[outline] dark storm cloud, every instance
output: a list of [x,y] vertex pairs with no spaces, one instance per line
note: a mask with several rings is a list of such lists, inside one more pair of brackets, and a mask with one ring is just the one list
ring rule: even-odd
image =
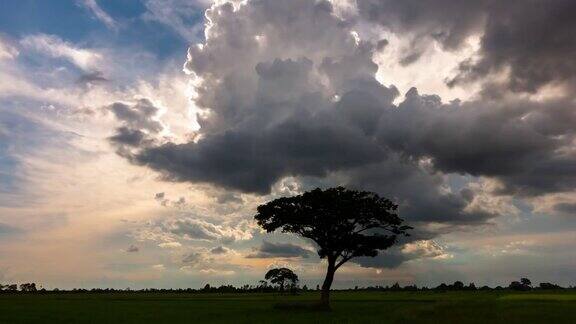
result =
[[426,1],[416,0],[357,0],[358,10],[361,16],[369,21],[378,23],[397,33],[408,31],[413,32],[417,38],[427,36],[440,41],[447,48],[451,49],[459,47],[463,40],[472,33],[480,29],[482,25],[483,11],[490,0],[466,0],[462,1],[444,0],[430,0]]
[[213,254],[219,255],[221,254],[225,254],[229,252],[229,249],[226,248],[222,246],[218,246],[210,250],[210,253]]
[[387,250],[381,252],[375,257],[362,257],[356,258],[351,261],[363,267],[368,268],[390,268],[388,269],[396,268],[406,261],[410,260],[411,257],[402,253],[398,248],[394,247]]
[[139,248],[138,247],[134,245],[130,245],[126,250],[126,252],[130,253],[134,253],[139,251]]
[[[470,202],[470,198],[462,193],[441,192],[438,187],[444,183],[442,176],[431,173],[421,169],[416,163],[398,156],[391,156],[387,161],[347,171],[346,185],[357,188],[377,192],[384,196],[389,197],[399,204],[401,217],[410,222],[431,222],[458,225],[480,225],[499,215],[482,210],[465,210]],[[423,239],[431,233],[412,233],[412,239]]]
[[413,0],[357,0],[359,14],[368,20],[379,24],[396,33],[411,33],[415,43],[425,43],[436,39],[449,50],[458,48],[468,36],[475,34],[481,36],[481,47],[478,53],[479,59],[462,61],[458,75],[449,81],[449,85],[478,80],[494,72],[501,72],[509,69],[509,76],[506,85],[509,90],[520,92],[534,92],[546,84],[559,82],[575,85],[576,77],[576,20],[573,15],[576,10],[576,2],[569,0],[472,0],[468,1],[434,0],[427,1]]
[[573,215],[571,216],[576,215],[576,203],[559,203],[554,206],[554,210],[564,214]]
[[339,127],[312,117],[308,120],[288,121],[274,128],[260,132],[250,129],[228,132],[210,137],[197,143],[177,144],[168,144],[147,149],[135,158],[137,162],[162,172],[167,179],[178,181],[209,182],[229,188],[242,190],[247,192],[268,193],[271,185],[281,178],[288,175],[300,175],[323,176],[332,171],[360,165],[382,159],[383,151],[376,145],[367,141],[355,130],[344,127]]
[[[201,78],[197,86],[196,105],[209,111],[199,115],[200,130],[196,141],[181,143],[145,144],[128,156],[131,162],[157,170],[168,180],[207,183],[237,191],[267,195],[275,183],[287,176],[321,178],[329,185],[338,184],[374,191],[391,198],[400,205],[401,217],[426,229],[429,224],[442,225],[443,231],[486,224],[499,215],[499,210],[483,206],[478,195],[511,194],[534,196],[574,190],[576,186],[576,157],[573,147],[576,119],[575,101],[568,99],[542,99],[538,101],[508,97],[445,103],[437,96],[420,94],[412,88],[398,105],[393,103],[400,93],[394,86],[385,87],[374,78],[379,68],[372,59],[374,51],[384,49],[386,42],[372,44],[355,39],[349,23],[335,16],[329,3],[309,0],[253,0],[235,9],[228,3],[207,11],[210,22],[204,46],[191,46],[185,69]],[[407,52],[405,64],[413,62],[422,48],[417,42],[426,38],[438,40],[449,50],[456,49],[467,36],[485,30],[485,22],[499,17],[489,17],[494,4],[490,1],[358,1],[360,13],[379,23],[389,24],[394,31],[416,33],[413,50]],[[222,228],[190,220],[183,223],[173,223],[169,229],[172,234],[212,241],[220,239]],[[497,192],[478,192],[469,188],[451,188],[447,179],[461,175],[494,179],[501,185]],[[148,125],[133,116],[131,107],[118,106],[117,117],[139,129]],[[419,258],[420,254],[398,250],[389,259],[397,263],[409,258]],[[429,240],[443,232],[422,229],[412,240]],[[490,35],[485,37],[480,54],[486,53]],[[150,121],[157,112],[151,111],[143,118]]]
[[109,108],[119,121],[123,122],[128,127],[139,130],[145,130],[152,133],[157,133],[163,129],[162,125],[153,118],[158,114],[159,109],[152,104],[148,99],[140,99],[133,105],[129,105],[119,102],[112,104]]
[[508,86],[511,91],[534,92],[544,85],[557,82],[575,85],[576,74],[576,21],[574,13],[576,9],[576,2],[569,0],[515,0],[511,1],[495,1],[490,4],[488,16],[481,44],[480,60],[476,62],[466,62],[460,66],[461,72],[452,82],[475,80],[492,72],[502,71],[506,68],[510,68],[510,75],[508,81]]
[[390,148],[402,154],[416,159],[426,157],[431,158],[435,168],[446,173],[456,173],[492,177],[500,180],[503,184],[502,192],[530,195],[567,191],[576,187],[576,155],[570,150],[576,129],[568,125],[576,120],[576,108],[573,102],[569,100],[534,102],[522,100],[495,101],[477,101],[461,103],[442,104],[437,96],[420,96],[415,89],[411,89],[397,109],[387,111],[380,126],[378,136]]
[[308,250],[296,245],[288,243],[274,243],[263,240],[262,245],[257,248],[255,252],[246,256],[246,258],[293,258],[297,257],[306,258],[310,257],[312,253]]
[[146,138],[146,134],[139,130],[135,129],[131,129],[123,126],[118,128],[115,135],[109,137],[109,140],[114,143],[122,145],[126,145],[135,147],[139,146],[143,143]]
[[151,145],[154,141],[152,135],[159,133],[163,129],[163,125],[155,119],[159,109],[152,104],[148,99],[139,99],[132,105],[116,102],[106,108],[112,112],[118,121],[121,122],[121,126],[116,128],[116,133],[107,139],[117,147],[117,153],[122,156],[129,157],[131,154],[130,149]]

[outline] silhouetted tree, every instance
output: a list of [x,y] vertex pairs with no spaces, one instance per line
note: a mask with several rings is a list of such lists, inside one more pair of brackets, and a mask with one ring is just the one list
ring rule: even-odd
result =
[[287,268],[275,268],[268,271],[265,275],[265,279],[270,281],[271,283],[279,286],[280,291],[284,291],[285,284],[288,283],[290,287],[295,287],[298,281],[298,276],[291,270]]
[[525,291],[530,289],[530,287],[525,285],[518,281],[512,281],[508,287],[508,288],[512,290]]
[[563,288],[558,285],[550,283],[540,283],[539,286],[539,288],[544,290],[555,289],[561,289]]
[[525,286],[527,287],[531,287],[532,285],[531,281],[527,278],[521,278],[520,283]]
[[455,281],[453,285],[452,284],[452,289],[457,290],[463,290],[464,286],[463,282],[459,281]]
[[36,284],[34,283],[23,283],[25,284],[20,284],[20,290],[24,292],[35,292],[37,291]]
[[258,286],[259,289],[264,290],[268,288],[268,282],[264,280],[260,280]]
[[398,206],[389,200],[371,192],[351,190],[340,187],[323,190],[316,189],[297,196],[281,198],[272,201],[258,207],[255,217],[259,225],[269,233],[279,229],[287,233],[294,233],[313,241],[318,245],[318,256],[327,259],[327,270],[325,279],[322,287],[321,302],[325,307],[329,307],[329,292],[337,269],[352,258],[360,256],[376,256],[379,250],[387,249],[396,243],[398,235],[408,235],[407,231],[412,227],[402,225],[403,221],[395,212]]

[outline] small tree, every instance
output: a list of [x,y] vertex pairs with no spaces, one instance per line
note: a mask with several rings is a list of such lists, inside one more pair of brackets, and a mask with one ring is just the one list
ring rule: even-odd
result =
[[525,286],[530,288],[532,285],[531,280],[530,280],[527,278],[521,278],[520,283]]
[[34,283],[25,283],[20,285],[20,290],[24,292],[35,292],[37,291],[36,284]]
[[406,231],[412,227],[402,225],[403,220],[396,215],[397,206],[389,200],[381,197],[374,193],[363,191],[349,190],[342,187],[338,187],[324,190],[316,189],[298,196],[281,198],[272,201],[258,207],[255,217],[258,224],[268,232],[272,232],[279,229],[287,233],[294,233],[313,241],[319,246],[318,253],[319,257],[327,260],[327,270],[321,293],[321,302],[325,307],[329,307],[329,294],[336,270],[352,258],[362,256],[376,256],[379,250],[387,249],[396,243],[398,235],[408,235]]
[[284,291],[285,284],[288,283],[290,287],[295,287],[298,281],[298,277],[292,270],[285,268],[275,268],[268,271],[265,275],[265,279],[268,280],[273,284],[278,285],[280,291]]

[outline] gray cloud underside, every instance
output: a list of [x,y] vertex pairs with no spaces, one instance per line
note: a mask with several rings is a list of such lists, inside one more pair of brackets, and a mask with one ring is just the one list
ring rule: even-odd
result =
[[[181,144],[168,142],[161,144],[139,142],[138,136],[118,129],[120,141],[140,148],[128,155],[131,162],[157,170],[168,180],[206,183],[241,192],[267,194],[274,183],[287,176],[330,178],[339,184],[376,191],[399,202],[402,216],[413,223],[439,223],[456,226],[485,224],[498,215],[493,211],[470,207],[476,193],[469,189],[446,191],[446,174],[493,178],[501,185],[494,194],[530,197],[576,190],[576,157],[573,143],[576,121],[576,109],[573,98],[567,96],[536,101],[512,96],[492,96],[466,102],[442,103],[438,96],[420,95],[415,89],[410,90],[399,104],[392,103],[400,95],[394,86],[385,87],[374,78],[378,68],[372,59],[373,52],[385,48],[385,43],[357,41],[351,33],[353,24],[335,16],[329,2],[306,0],[253,0],[235,10],[231,4],[218,5],[207,12],[210,22],[204,46],[191,46],[185,69],[201,78],[196,104],[210,112],[199,115],[200,141]],[[491,1],[358,1],[360,16],[396,31],[416,34],[416,40],[428,38],[441,42],[447,50],[457,49],[470,34],[483,33],[480,61],[462,65],[460,80],[479,78],[493,70],[510,68],[511,74],[507,84],[511,91],[531,91],[550,82],[568,82],[573,76],[573,59],[566,59],[576,39],[564,36],[575,28],[542,28],[553,23],[551,16],[572,6],[569,1],[531,2],[535,5],[526,10],[517,0],[501,4]],[[143,105],[143,115],[134,116],[136,106],[112,110],[128,129],[153,132],[162,127],[153,123],[155,112]],[[186,235],[210,241],[217,237],[195,225],[186,229]],[[522,30],[539,29],[534,40],[526,41]],[[534,45],[550,31],[558,30],[556,36]],[[418,59],[416,50],[405,57],[405,63]],[[431,239],[435,234],[422,232],[415,239]],[[558,23],[570,27],[572,23],[559,14]],[[510,27],[506,33],[495,32],[504,25]],[[499,36],[511,39],[501,46]]]
[[264,240],[261,245],[255,252],[246,256],[248,258],[292,258],[297,257],[306,258],[310,257],[312,253],[308,250],[296,245],[288,243],[274,243]]
[[576,21],[573,14],[576,10],[576,2],[569,0],[512,0],[508,1],[490,0],[478,0],[462,1],[440,0],[423,1],[415,0],[356,0],[361,17],[379,24],[390,30],[401,33],[409,32],[420,43],[432,40],[439,41],[447,50],[458,49],[470,34],[482,36],[478,60],[467,60],[462,62],[459,74],[448,83],[454,85],[460,82],[475,81],[492,73],[509,69],[509,76],[506,83],[507,89],[517,92],[534,92],[544,85],[561,82],[575,86],[576,62],[573,58],[576,51]]

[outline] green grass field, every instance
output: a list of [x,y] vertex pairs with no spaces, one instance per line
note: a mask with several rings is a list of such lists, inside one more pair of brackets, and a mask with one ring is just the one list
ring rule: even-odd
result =
[[502,291],[498,292],[332,292],[332,312],[322,312],[303,309],[275,309],[276,304],[297,304],[315,301],[318,297],[317,293],[311,292],[295,296],[285,296],[274,294],[165,294],[141,293],[90,294],[0,295],[0,323],[223,323],[508,323],[576,323],[576,292],[534,292],[518,293]]

